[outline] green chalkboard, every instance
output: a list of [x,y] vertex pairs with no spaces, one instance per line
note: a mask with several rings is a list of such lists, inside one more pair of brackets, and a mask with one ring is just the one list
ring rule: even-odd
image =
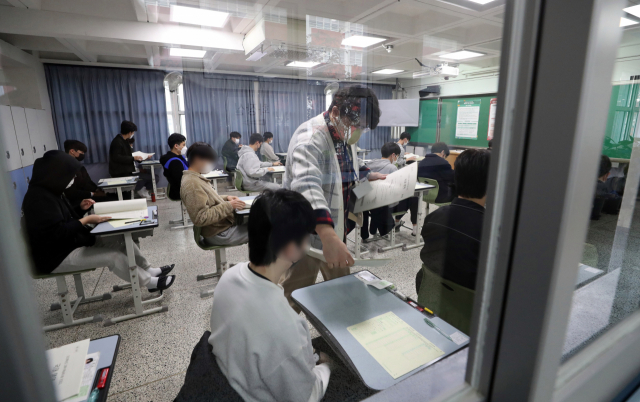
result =
[[[441,99],[440,136],[440,141],[451,145],[455,145],[479,147],[487,147],[488,143],[487,136],[488,132],[490,105],[491,99],[496,98],[496,94],[488,96],[475,96],[456,98]],[[456,129],[459,104],[461,108],[466,103],[473,103],[477,104],[478,100],[480,103],[477,132],[477,138],[473,139],[465,138],[456,138]]]
[[419,112],[419,127],[407,127],[405,131],[411,135],[411,142],[423,143],[427,143],[431,144],[436,142],[437,128],[438,99],[426,99],[420,101]]
[[638,98],[640,85],[636,84],[629,84],[625,85],[613,85],[603,147],[603,153],[611,158],[617,158],[630,159],[633,141],[633,137],[638,114],[639,106]]

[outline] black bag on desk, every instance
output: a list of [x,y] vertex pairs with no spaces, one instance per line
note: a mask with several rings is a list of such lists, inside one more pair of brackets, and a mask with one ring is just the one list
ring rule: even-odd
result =
[[243,402],[243,400],[237,392],[232,388],[227,379],[221,371],[212,352],[212,347],[208,342],[211,332],[206,330],[203,335],[193,350],[188,368],[185,377],[185,382],[176,398],[173,402],[228,402]]

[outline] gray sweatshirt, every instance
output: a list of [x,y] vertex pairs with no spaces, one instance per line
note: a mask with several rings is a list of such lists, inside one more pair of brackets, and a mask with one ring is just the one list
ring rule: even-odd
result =
[[367,163],[367,167],[373,172],[378,172],[384,174],[390,174],[398,170],[396,166],[387,159],[377,159]]
[[243,185],[248,188],[253,188],[253,184],[257,184],[258,180],[268,172],[267,167],[271,167],[274,163],[270,162],[261,162],[258,157],[255,151],[248,146],[243,146],[238,153],[239,157],[236,168],[242,172],[244,180]]
[[279,158],[275,153],[272,146],[266,142],[263,142],[261,146],[260,151],[261,155],[262,155],[267,158],[267,161],[272,162],[278,162]]

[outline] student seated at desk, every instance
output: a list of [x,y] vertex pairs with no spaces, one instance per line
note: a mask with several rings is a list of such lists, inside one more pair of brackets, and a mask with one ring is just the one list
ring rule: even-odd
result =
[[[41,275],[79,271],[91,268],[106,267],[123,280],[130,282],[129,264],[124,241],[117,236],[103,238],[92,235],[87,224],[98,224],[111,218],[94,215],[82,216],[94,204],[94,200],[84,199],[77,208],[72,207],[62,192],[74,182],[74,177],[80,169],[81,165],[74,157],[57,150],[47,152],[35,161],[32,178],[22,205],[23,217],[23,229],[26,233],[36,273]],[[175,275],[166,276],[175,265],[153,268],[142,254],[138,246],[134,244],[135,258],[140,285],[153,292],[169,288],[175,281]]]
[[315,356],[306,319],[296,313],[290,308],[282,287],[278,285],[281,276],[296,262],[305,256],[309,246],[309,235],[315,230],[316,222],[311,204],[299,193],[288,190],[279,190],[275,192],[267,191],[256,199],[251,210],[249,220],[249,262],[240,263],[227,270],[220,279],[214,296],[211,317],[211,335],[209,340],[219,367],[233,388],[246,401],[264,402],[275,401],[317,402],[322,399],[328,385],[332,361],[323,353]]
[[264,159],[265,158],[267,162],[280,162],[279,157],[275,153],[271,144],[273,141],[274,135],[270,132],[265,132],[264,137],[264,141],[260,148],[260,153]]
[[186,137],[178,133],[174,133],[169,136],[168,143],[170,151],[159,159],[163,167],[163,173],[170,185],[170,189],[169,198],[175,200],[180,199],[180,189],[183,171],[188,169],[188,164],[184,156],[185,156],[187,151],[186,142]]
[[187,154],[189,169],[184,171],[181,184],[180,197],[194,225],[202,228],[201,232],[205,242],[210,245],[219,246],[229,246],[247,243],[248,235],[246,224],[236,225],[234,211],[245,207],[245,203],[236,196],[218,195],[209,180],[201,174],[210,172],[213,168],[216,160],[216,153],[208,143],[197,142],[188,147]]
[[440,207],[426,217],[421,234],[425,244],[420,254],[421,259],[429,270],[443,278],[471,290],[475,289],[476,279],[485,206],[490,157],[490,150],[471,149],[460,154],[455,163],[455,182],[458,194],[449,205]]
[[[92,199],[97,202],[106,201],[116,201],[118,197],[113,194],[106,194],[103,190],[98,188],[97,184],[93,182],[83,164],[76,175],[73,184],[68,188],[64,190],[64,194],[72,205],[78,205],[83,199]],[[80,162],[84,160],[87,150],[86,144],[76,140],[66,140],[64,143],[65,152],[73,157]]]
[[226,158],[227,160],[226,170],[229,172],[235,172],[237,164],[239,158],[238,153],[242,146],[239,142],[240,142],[241,134],[235,131],[230,133],[230,138],[225,143],[222,148],[222,156]]
[[612,187],[612,182],[608,180],[612,165],[610,158],[605,155],[601,155],[601,158],[598,176],[596,183],[596,191],[591,216],[591,220],[599,220],[602,212],[609,214],[617,215],[620,210],[622,198]]
[[265,141],[261,134],[255,133],[251,135],[248,147],[244,147],[238,152],[239,157],[237,165],[237,169],[243,174],[243,188],[248,191],[278,190],[281,186],[275,183],[269,181],[263,180],[269,171],[273,171],[272,166],[280,166],[281,162],[261,162],[256,152]]
[[[364,211],[363,216],[363,229],[361,232],[361,238],[366,241],[369,237],[369,233],[373,235],[379,232],[380,236],[384,236],[394,228],[394,223],[391,215],[392,205],[374,209],[370,211]],[[377,172],[383,174],[391,174],[398,170],[396,166],[401,150],[400,146],[396,143],[392,142],[388,142],[382,146],[381,151],[382,158],[368,162],[367,167],[373,172]],[[372,222],[369,225],[369,216]]]
[[408,158],[405,158],[405,147],[411,140],[411,135],[408,133],[404,132],[402,133],[401,133],[399,141],[397,143],[399,146],[401,151],[398,163],[399,166],[403,166],[409,161],[414,161],[417,159],[414,157]]

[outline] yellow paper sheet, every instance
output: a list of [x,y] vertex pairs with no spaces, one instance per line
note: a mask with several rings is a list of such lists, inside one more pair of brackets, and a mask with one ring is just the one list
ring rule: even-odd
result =
[[356,339],[394,379],[396,379],[421,366],[443,355],[445,353],[392,312],[384,314],[346,328]]
[[117,228],[128,225],[130,224],[125,224],[125,222],[129,222],[133,220],[134,219],[117,219],[113,220],[109,220],[108,223],[112,225],[115,228]]

